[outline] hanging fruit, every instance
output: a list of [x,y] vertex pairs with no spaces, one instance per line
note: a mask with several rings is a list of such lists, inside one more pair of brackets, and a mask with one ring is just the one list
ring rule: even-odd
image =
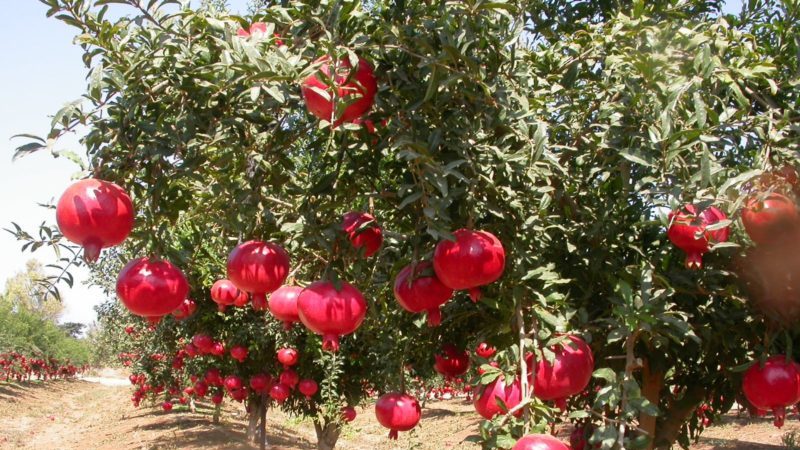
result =
[[130,312],[139,316],[159,318],[172,312],[182,304],[189,292],[189,287],[186,279],[182,271],[166,260],[153,260],[149,258],[141,258],[130,261],[119,274],[116,285],[116,292],[121,301]]
[[239,289],[252,294],[253,309],[259,311],[265,311],[267,307],[266,295],[278,289],[286,278],[289,272],[289,256],[283,248],[270,242],[254,241],[248,241],[236,247],[229,256],[227,264],[227,271],[228,277]]
[[[553,401],[562,410],[566,410],[566,399],[583,391],[590,381],[594,368],[594,361],[592,351],[582,338],[574,335],[570,335],[567,342],[555,345],[551,350],[555,356],[552,364],[545,358],[541,358],[536,363],[536,378],[531,380],[534,387],[534,395],[538,398],[545,401]],[[530,368],[534,365],[533,354],[529,354],[526,358]]]
[[505,251],[500,241],[491,233],[484,231],[476,231],[465,229],[459,229],[454,233],[455,241],[445,240],[438,243],[434,252],[433,265],[437,276],[444,285],[454,290],[468,290],[471,299],[476,302],[480,299],[481,295],[480,287],[492,283],[501,277],[505,266]]
[[726,215],[717,208],[712,206],[700,211],[695,205],[687,204],[681,210],[669,212],[669,227],[666,233],[671,242],[686,253],[686,267],[693,270],[702,269],[702,255],[708,252],[711,244],[726,242],[731,229],[727,226],[722,228],[708,231],[707,227],[728,219]]
[[408,265],[400,271],[395,280],[394,287],[394,295],[399,304],[406,310],[413,313],[427,312],[428,316],[427,324],[431,327],[438,326],[441,322],[441,314],[440,307],[452,297],[453,290],[443,284],[438,278],[433,270],[430,262],[425,261],[417,264]]
[[248,301],[247,294],[238,288],[229,280],[226,279],[216,280],[211,289],[211,296],[213,301],[218,304],[220,311],[224,312],[225,307],[233,305],[241,307],[245,305]]
[[360,212],[349,212],[343,216],[342,228],[356,251],[363,251],[364,257],[369,257],[376,253],[382,245],[383,239],[382,230],[372,215]]
[[757,362],[746,371],[743,380],[742,388],[746,398],[755,408],[762,410],[772,410],[774,418],[774,425],[779,428],[783,426],[787,408],[800,401],[800,366],[792,361],[788,361],[784,355],[769,357],[763,366]]
[[[519,380],[515,380],[511,385],[506,385],[502,375],[494,381],[484,386],[479,385],[475,387],[473,392],[474,396],[473,405],[478,413],[487,420],[490,420],[499,414],[503,413],[496,400],[501,400],[509,410],[513,408],[519,404],[521,400],[521,389]],[[518,418],[524,412],[520,408],[515,414]]]
[[756,197],[749,199],[746,206],[742,211],[741,218],[746,232],[756,244],[767,244],[775,241],[796,231],[800,223],[800,219],[795,203],[784,195],[772,193],[764,197]]
[[377,81],[371,64],[360,57],[353,75],[353,68],[349,58],[341,58],[332,65],[330,56],[323,56],[313,63],[319,67],[316,72],[304,80],[301,86],[301,91],[306,103],[309,112],[319,118],[333,123],[333,127],[337,127],[341,124],[353,122],[360,118],[372,108],[377,91]]
[[80,245],[84,248],[84,259],[89,263],[97,260],[102,249],[117,245],[124,241],[131,231],[134,223],[134,211],[131,199],[121,187],[113,183],[96,179],[86,179],[74,183],[63,193],[57,204],[56,211],[56,219],[60,232],[70,241]]
[[380,424],[386,428],[390,429],[389,438],[394,440],[398,439],[398,432],[411,430],[418,424],[421,417],[421,407],[416,399],[408,395],[394,392],[385,394],[378,399],[375,406],[375,411],[376,417]]
[[297,306],[297,299],[302,289],[301,287],[284,285],[275,291],[270,295],[268,307],[271,314],[278,320],[282,321],[286,330],[291,330],[293,323],[300,322]]
[[341,280],[341,290],[337,290],[333,283],[328,281],[317,281],[305,288],[298,297],[298,310],[301,321],[307,328],[317,334],[322,335],[323,341],[323,349],[334,352],[339,350],[339,337],[345,335],[353,333],[361,324],[366,314],[367,305],[360,291],[348,283]]
[[470,364],[469,353],[464,350],[459,350],[452,344],[446,344],[442,346],[443,354],[434,355],[435,360],[434,369],[439,373],[447,378],[455,378],[464,374],[469,370]]
[[526,435],[518,441],[512,449],[513,450],[571,450],[568,446],[551,435],[541,434]]

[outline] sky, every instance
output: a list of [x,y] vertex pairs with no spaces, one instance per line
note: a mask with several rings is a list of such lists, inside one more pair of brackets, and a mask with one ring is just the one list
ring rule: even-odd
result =
[[[0,174],[0,228],[10,228],[12,220],[27,230],[35,231],[41,222],[55,223],[53,211],[39,207],[36,203],[54,203],[78,173],[79,167],[64,158],[54,159],[48,152],[40,152],[12,162],[13,148],[28,141],[10,139],[13,135],[23,133],[42,135],[47,133],[52,115],[65,104],[79,98],[85,89],[85,77],[87,70],[81,61],[82,51],[78,46],[72,44],[74,33],[72,28],[57,20],[45,18],[46,6],[35,0],[23,0],[6,6],[0,21],[0,52],[6,62],[0,70]],[[100,289],[90,289],[83,284],[88,274],[85,269],[73,270],[76,280],[73,288],[61,287],[66,309],[61,318],[63,322],[91,323],[96,317],[93,307],[105,299]],[[0,288],[5,287],[5,280],[23,270],[27,259],[36,258],[46,264],[54,260],[53,253],[45,249],[33,254],[20,252],[21,244],[10,234],[0,229]],[[56,149],[70,149],[81,155],[86,153],[79,145],[77,136],[68,136],[60,141]],[[245,14],[248,0],[229,0],[228,4],[232,12]],[[725,12],[739,12],[742,0],[730,0],[726,6]]]

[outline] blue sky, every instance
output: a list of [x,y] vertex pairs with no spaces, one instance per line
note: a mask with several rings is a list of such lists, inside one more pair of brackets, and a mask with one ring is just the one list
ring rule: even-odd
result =
[[[12,163],[13,150],[20,141],[10,141],[11,136],[21,133],[44,135],[49,129],[50,118],[62,105],[78,98],[84,92],[86,70],[81,59],[82,53],[80,48],[72,44],[74,34],[73,29],[56,20],[45,18],[46,7],[37,1],[26,0],[7,5],[0,21],[0,51],[6,62],[0,72],[0,199],[0,228],[7,228],[13,220],[27,229],[34,229],[43,221],[54,222],[52,211],[41,208],[36,204],[55,201],[77,172],[77,166],[63,158],[55,159],[45,153],[34,154]],[[76,271],[76,288],[63,291],[67,310],[61,320],[88,323],[94,320],[95,315],[92,307],[104,300],[101,291],[88,289],[80,283],[87,277],[85,271]],[[33,255],[19,253],[20,244],[8,233],[0,232],[0,286],[4,286],[7,278],[22,270],[26,261],[34,255],[47,264],[53,256],[44,250]],[[57,149],[70,149],[84,155],[76,137],[70,136],[60,141]],[[247,0],[229,0],[228,4],[233,12],[246,12]],[[731,0],[726,6],[726,12],[737,12],[741,7],[741,0]]]

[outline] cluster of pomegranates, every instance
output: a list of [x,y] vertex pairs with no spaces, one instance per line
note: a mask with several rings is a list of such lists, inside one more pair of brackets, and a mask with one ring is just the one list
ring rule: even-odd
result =
[[18,382],[27,381],[34,379],[40,380],[65,379],[72,378],[88,369],[87,365],[76,366],[67,361],[61,361],[55,358],[35,357],[26,356],[18,352],[8,352],[6,353],[0,353],[0,379],[4,379],[6,382],[14,380]]

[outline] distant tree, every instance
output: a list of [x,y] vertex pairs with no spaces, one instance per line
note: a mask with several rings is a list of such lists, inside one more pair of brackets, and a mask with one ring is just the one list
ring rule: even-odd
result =
[[83,332],[87,325],[81,323],[73,322],[66,322],[59,325],[59,329],[60,328],[64,331],[70,336],[74,338],[79,338]]
[[26,263],[26,269],[7,280],[4,293],[0,297],[0,301],[9,303],[12,309],[16,311],[22,309],[41,314],[45,319],[55,322],[63,311],[63,304],[48,294],[48,286],[43,282],[45,275],[41,263],[35,260],[31,260]]

